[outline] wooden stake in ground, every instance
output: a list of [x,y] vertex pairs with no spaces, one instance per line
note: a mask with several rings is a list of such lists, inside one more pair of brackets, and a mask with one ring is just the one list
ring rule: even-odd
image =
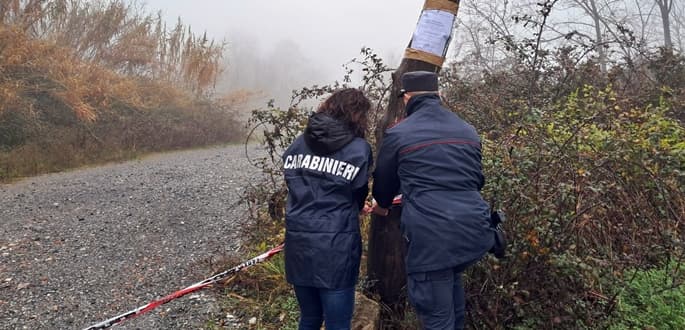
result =
[[[438,72],[441,68],[445,58],[450,41],[459,4],[459,0],[426,0],[414,33],[399,68],[393,73],[393,85],[387,111],[379,124],[375,134],[379,147],[386,128],[404,116],[404,105],[401,99],[396,97],[401,89],[400,77],[406,72],[419,71],[427,71]],[[400,230],[399,224],[401,209],[393,208],[387,217],[372,215],[369,243],[369,247],[367,268],[372,292],[379,294],[382,302],[396,312],[402,312],[405,300],[402,289],[406,284],[406,278],[404,260],[406,253],[406,244]]]

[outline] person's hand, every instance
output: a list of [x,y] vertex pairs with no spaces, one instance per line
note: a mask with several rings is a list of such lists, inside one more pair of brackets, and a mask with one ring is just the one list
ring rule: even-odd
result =
[[389,213],[389,209],[381,207],[378,204],[374,203],[372,207],[372,208],[371,212],[377,215],[386,217]]
[[366,202],[361,212],[363,215],[367,215],[371,213],[381,216],[387,216],[389,212],[389,209],[383,208],[378,205],[375,201],[370,202]]
[[367,215],[370,214],[373,210],[373,205],[369,202],[365,202],[365,204],[361,212],[363,215]]

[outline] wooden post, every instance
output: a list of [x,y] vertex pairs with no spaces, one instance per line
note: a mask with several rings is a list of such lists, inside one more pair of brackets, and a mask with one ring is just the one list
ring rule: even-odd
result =
[[[406,300],[406,296],[402,290],[406,284],[405,264],[406,242],[401,233],[400,226],[401,208],[393,208],[387,217],[372,215],[369,239],[369,248],[367,264],[368,278],[371,284],[370,290],[380,296],[382,302],[396,313],[402,313]],[[401,99],[396,97],[401,89],[401,77],[405,72],[420,71],[428,71],[437,72],[441,69],[449,44],[449,39],[445,42],[441,55],[428,51],[436,45],[425,44],[426,41],[430,42],[431,38],[427,38],[420,33],[427,33],[426,28],[440,26],[425,20],[435,17],[436,12],[444,17],[446,13],[456,16],[459,4],[459,0],[425,0],[424,7],[415,33],[406,50],[401,64],[392,75],[393,83],[386,113],[378,124],[375,134],[377,141],[377,146],[380,146],[384,132],[391,124],[404,117],[404,105]],[[449,26],[450,37],[452,31],[455,18]],[[418,36],[422,39],[420,44],[414,39]]]

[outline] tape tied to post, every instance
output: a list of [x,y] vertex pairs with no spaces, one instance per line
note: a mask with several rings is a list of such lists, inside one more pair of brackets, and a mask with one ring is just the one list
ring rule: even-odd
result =
[[458,11],[459,1],[439,0],[426,0],[424,6],[423,10],[437,10],[446,11],[456,15]]
[[444,57],[433,54],[423,51],[411,48],[407,48],[405,51],[404,57],[408,59],[418,60],[429,63],[436,66],[441,67],[445,61]]

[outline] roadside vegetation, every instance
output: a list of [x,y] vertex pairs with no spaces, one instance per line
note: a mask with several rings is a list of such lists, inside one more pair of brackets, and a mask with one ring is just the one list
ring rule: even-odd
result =
[[245,133],[232,112],[236,102],[243,100],[239,94],[216,98],[213,88],[221,69],[219,64],[225,46],[196,33],[179,20],[175,26],[167,26],[159,15],[147,14],[143,8],[121,0],[99,1],[71,1],[67,0],[31,1],[9,0],[0,4],[0,181],[70,168],[87,164],[126,159],[148,152],[178,149],[241,140]]

